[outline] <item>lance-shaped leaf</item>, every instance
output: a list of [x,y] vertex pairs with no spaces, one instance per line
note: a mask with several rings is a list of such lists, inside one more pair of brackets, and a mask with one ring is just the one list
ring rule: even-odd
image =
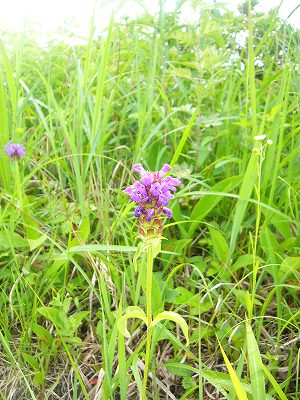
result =
[[120,318],[118,319],[117,324],[118,329],[120,333],[124,336],[128,338],[132,337],[131,336],[127,328],[127,320],[131,318],[137,318],[142,320],[147,326],[147,318],[145,313],[140,307],[136,306],[131,306],[126,309],[126,313]]
[[248,400],[248,398],[244,389],[238,377],[229,360],[226,355],[224,350],[218,338],[219,345],[228,371],[237,396],[239,400]]
[[162,238],[161,237],[157,237],[155,238],[147,239],[147,244],[151,246],[152,246],[152,250],[153,258],[154,258],[160,253],[161,249],[161,242]]
[[265,384],[265,380],[263,371],[262,366],[262,361],[260,353],[256,339],[251,327],[249,323],[246,323],[247,346],[247,350],[250,370],[250,375],[252,390],[253,397],[257,400],[266,400]]
[[166,319],[176,323],[180,326],[186,339],[186,344],[188,347],[189,341],[188,330],[188,326],[185,320],[177,313],[170,311],[164,311],[156,315],[156,316],[153,320],[151,326],[152,327],[153,327],[159,322]]

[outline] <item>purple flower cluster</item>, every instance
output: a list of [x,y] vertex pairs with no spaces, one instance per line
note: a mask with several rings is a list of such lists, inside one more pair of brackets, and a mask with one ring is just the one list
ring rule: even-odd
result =
[[4,149],[8,156],[10,156],[13,161],[16,159],[22,158],[25,154],[25,148],[22,143],[17,143],[15,144],[11,142],[13,141],[9,141],[9,142],[5,147]]
[[153,172],[147,171],[143,168],[141,164],[135,164],[133,168],[135,172],[139,172],[141,177],[140,181],[136,181],[133,185],[126,188],[123,192],[130,196],[131,201],[135,202],[138,206],[134,212],[135,217],[144,219],[148,222],[155,218],[160,217],[164,213],[168,218],[172,218],[172,211],[167,207],[170,200],[175,196],[170,192],[176,192],[176,188],[181,182],[177,179],[169,176],[165,177],[165,174],[171,170],[170,165],[164,164],[160,171]]

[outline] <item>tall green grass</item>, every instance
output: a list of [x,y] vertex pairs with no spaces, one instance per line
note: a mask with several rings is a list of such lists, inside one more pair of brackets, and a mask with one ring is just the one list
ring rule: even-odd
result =
[[[40,48],[29,34],[18,37],[3,33],[0,45],[0,157],[1,206],[0,213],[0,343],[0,398],[5,399],[137,399],[141,393],[146,339],[146,327],[134,320],[128,324],[131,339],[119,335],[116,322],[127,306],[145,306],[146,263],[143,258],[135,259],[138,241],[136,224],[131,207],[122,191],[133,179],[132,164],[139,161],[154,171],[167,161],[183,184],[173,203],[173,219],[165,228],[162,254],[155,260],[152,287],[152,311],[155,317],[162,310],[179,311],[189,326],[190,346],[186,346],[182,333],[170,322],[157,323],[153,333],[147,397],[151,399],[288,399],[299,398],[299,220],[300,171],[299,166],[299,32],[278,18],[275,11],[264,17],[253,10],[235,15],[218,5],[194,8],[200,19],[194,24],[184,23],[179,19],[180,3],[175,13],[165,13],[162,0],[159,16],[147,15],[117,23],[112,18],[103,38],[95,38],[95,18],[86,45],[69,46],[64,43],[49,43],[48,48]],[[13,164],[3,152],[8,139],[26,144],[26,157]],[[236,33],[247,31],[246,45],[238,46]],[[263,142],[253,138],[265,134]]]

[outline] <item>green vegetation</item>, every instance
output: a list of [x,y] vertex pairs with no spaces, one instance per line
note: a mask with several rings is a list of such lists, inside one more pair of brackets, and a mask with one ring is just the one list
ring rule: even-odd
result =
[[[184,181],[172,202],[173,219],[166,222],[162,252],[154,260],[152,288],[152,311],[154,316],[165,310],[179,313],[187,323],[190,342],[188,346],[181,328],[172,321],[160,321],[153,327],[148,382],[148,399],[247,399],[252,400],[299,399],[300,354],[299,350],[300,202],[299,32],[281,21],[273,11],[268,15],[250,14],[244,5],[237,16],[219,6],[203,6],[197,23],[180,23],[180,1],[177,12],[165,14],[163,7],[156,17],[145,15],[136,20],[110,24],[104,38],[94,38],[92,26],[88,44],[70,46],[64,43],[50,42],[47,48],[39,47],[30,35],[11,36],[3,33],[0,45],[0,343],[0,399],[138,399],[142,390],[147,334],[146,324],[136,318],[126,321],[130,339],[119,333],[117,322],[129,306],[145,309],[146,257],[134,257],[139,241],[132,205],[122,190],[133,182],[132,164],[140,162],[152,171],[167,163],[174,167],[172,175]],[[9,139],[26,144],[26,156],[12,163],[3,150]]]

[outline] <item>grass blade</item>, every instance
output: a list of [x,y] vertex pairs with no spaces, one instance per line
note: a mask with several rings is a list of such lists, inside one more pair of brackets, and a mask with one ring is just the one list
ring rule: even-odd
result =
[[244,390],[240,381],[229,360],[226,355],[224,350],[218,338],[219,345],[225,362],[225,363],[231,379],[233,385],[237,396],[239,400],[248,400],[245,390]]
[[249,323],[246,323],[247,346],[247,350],[249,362],[250,370],[250,375],[253,397],[254,399],[259,400],[266,400],[265,389],[265,381],[263,372],[261,368],[262,361],[259,349],[253,332],[251,327]]

